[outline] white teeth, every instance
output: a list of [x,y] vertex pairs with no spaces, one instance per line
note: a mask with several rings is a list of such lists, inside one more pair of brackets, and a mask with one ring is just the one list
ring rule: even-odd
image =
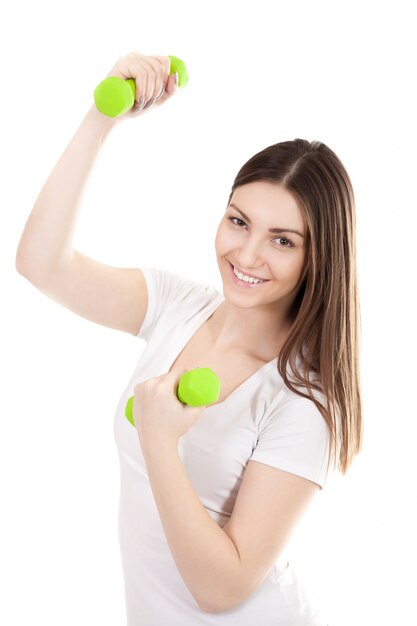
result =
[[236,270],[236,269],[233,265],[233,271],[237,277],[245,282],[252,283],[259,283],[264,282],[263,280],[259,279],[255,279],[255,278],[244,275]]

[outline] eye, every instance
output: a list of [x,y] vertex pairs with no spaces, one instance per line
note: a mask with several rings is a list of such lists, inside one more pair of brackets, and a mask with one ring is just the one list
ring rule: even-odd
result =
[[291,241],[284,237],[278,237],[275,239],[281,240],[288,243],[284,244],[284,247],[294,247],[294,245]]
[[[238,220],[236,221],[243,223],[241,224],[245,224],[245,222],[239,218],[235,217],[229,217],[228,219],[234,223],[233,220]],[[239,226],[239,224],[235,224],[235,225]]]
[[[274,239],[277,240],[281,240],[286,242],[285,244],[281,244],[280,247],[294,247],[294,244],[288,239],[284,237],[278,237]],[[246,225],[244,221],[239,218],[235,217],[231,217],[227,218],[236,226],[240,226],[240,224],[235,224],[232,220],[236,220],[242,224]]]

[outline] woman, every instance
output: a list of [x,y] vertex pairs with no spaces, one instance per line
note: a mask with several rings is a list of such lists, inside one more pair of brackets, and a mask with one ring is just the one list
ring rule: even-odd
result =
[[[114,431],[121,467],[119,534],[125,584],[128,626],[220,624],[274,626],[322,626],[327,623],[310,600],[285,556],[286,543],[309,503],[324,485],[331,464],[345,474],[363,442],[359,368],[359,306],[356,270],[354,195],[349,177],[337,156],[325,144],[298,139],[272,145],[252,157],[237,174],[214,242],[224,292],[155,267],[123,269],[103,265],[73,249],[72,240],[78,198],[98,150],[111,128],[125,119],[143,115],[144,109],[163,105],[176,91],[175,77],[169,75],[169,58],[132,53],[120,59],[108,75],[136,79],[136,103],[130,112],[118,118],[105,117],[93,105],[43,187],[22,234],[16,258],[16,269],[46,295],[85,318],[142,338],[148,343],[117,408]],[[197,367],[211,367],[221,379],[221,393],[217,402],[205,407],[188,407],[178,401],[175,391],[181,374]],[[124,415],[126,401],[134,394],[134,429]]]

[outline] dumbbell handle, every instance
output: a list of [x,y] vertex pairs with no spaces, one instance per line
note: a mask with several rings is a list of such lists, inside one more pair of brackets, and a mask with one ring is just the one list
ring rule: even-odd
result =
[[[111,117],[118,117],[131,109],[134,103],[136,94],[136,87],[135,80],[131,78],[127,80],[116,76],[110,76],[99,83],[94,91],[94,98],[97,109],[102,113]],[[170,62],[170,75],[178,72],[178,87],[182,89],[188,82],[188,73],[184,62],[176,56],[169,55]]]
[[[219,379],[211,368],[196,368],[186,372],[180,377],[177,392],[178,399],[184,404],[191,406],[206,406],[217,401],[220,395],[221,384]],[[125,416],[132,425],[135,426],[133,415],[133,404],[134,398],[132,395],[128,400],[125,409]]]

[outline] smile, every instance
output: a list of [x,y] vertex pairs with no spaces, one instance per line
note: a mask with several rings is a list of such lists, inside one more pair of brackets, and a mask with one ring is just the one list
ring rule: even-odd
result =
[[[234,266],[228,261],[232,278],[234,283],[242,287],[247,288],[254,288],[259,287],[264,284],[270,281],[269,280],[256,278],[252,276],[246,276],[234,268]],[[238,273],[242,278],[237,277],[237,273]]]

